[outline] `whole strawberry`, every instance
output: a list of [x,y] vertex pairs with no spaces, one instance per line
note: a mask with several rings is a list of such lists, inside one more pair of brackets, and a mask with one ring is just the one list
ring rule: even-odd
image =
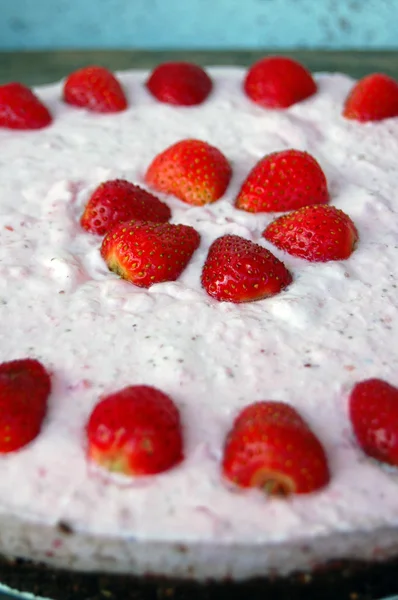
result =
[[49,125],[52,121],[52,116],[47,108],[34,94],[29,88],[18,82],[13,82],[4,85],[0,85],[0,127],[11,129],[28,130],[40,129]]
[[328,193],[326,177],[317,161],[308,153],[297,150],[287,150],[267,155],[256,164],[244,182],[236,200],[236,207],[251,212],[281,212],[288,211],[314,204],[323,204],[328,202]]
[[388,464],[398,466],[398,389],[385,381],[378,379],[369,379],[356,384],[351,393],[349,401],[349,413],[354,432],[360,446],[366,454]]
[[398,116],[398,83],[392,78],[384,74],[376,73],[367,76],[357,82],[349,94],[345,102],[343,112],[344,117],[362,122],[383,120],[384,119]]
[[215,240],[211,246],[202,271],[202,284],[209,295],[220,301],[225,301],[237,303],[259,300],[278,293],[291,283],[292,278],[285,265],[266,249],[248,240],[236,235],[225,235]]
[[200,242],[200,237],[197,231],[190,226],[165,223],[154,223],[138,221],[132,221],[117,225],[108,232],[102,243],[101,254],[107,264],[109,269],[128,281],[138,286],[147,288],[156,283],[176,280],[187,265]]
[[327,485],[330,479],[327,457],[321,444],[310,428],[293,407],[281,402],[264,401],[255,403],[245,408],[237,418],[225,442],[222,466],[224,476],[238,486],[245,488],[251,487],[259,488],[268,495],[285,496],[292,494],[304,494],[316,491]]
[[263,233],[264,238],[289,254],[315,262],[324,262],[334,260],[342,260],[348,258],[355,248],[358,239],[358,235],[355,225],[348,215],[333,206],[321,205],[314,205],[305,207],[280,217],[275,220],[267,227]]
[[152,95],[162,102],[177,105],[188,106],[200,104],[207,98],[212,89],[212,80],[202,67],[188,62],[166,62],[158,66],[154,69],[146,83],[146,85]]
[[317,90],[316,84],[311,74],[305,67],[295,60],[281,56],[271,56],[262,59],[257,62],[248,70],[244,84],[244,89],[247,95],[256,103],[266,108],[286,108],[307,98],[314,94]]
[[114,75],[110,71],[103,67],[97,66],[88,66],[71,73],[66,79],[64,86],[64,100],[69,104],[80,107],[83,107],[91,111],[103,113],[110,113],[124,111],[127,107],[127,100],[121,85]]
[[171,216],[171,212],[168,206],[151,193],[125,180],[117,179],[104,182],[97,187],[88,201],[81,219],[81,226],[88,231],[100,235],[105,235],[112,227],[121,222],[132,220],[137,220],[155,222],[167,222]]
[[174,195],[185,202],[194,205],[202,205],[216,201],[224,194],[229,184],[232,172],[230,165],[224,155],[216,148],[203,141],[191,139],[187,139],[174,144],[155,157],[148,169],[145,176],[146,182],[158,191]]
[[7,453],[20,449],[36,438],[40,431],[47,411],[47,403],[51,388],[50,377],[41,363],[33,359],[22,359],[0,364],[0,453]]
[[151,475],[169,470],[183,460],[183,438],[179,411],[171,399],[162,391],[146,385],[129,386],[102,399],[93,410],[86,427],[88,446],[88,457],[107,470],[133,476]]

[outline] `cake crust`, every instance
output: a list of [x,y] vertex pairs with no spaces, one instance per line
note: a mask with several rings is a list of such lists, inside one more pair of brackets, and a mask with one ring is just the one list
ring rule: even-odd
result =
[[54,570],[45,565],[21,559],[2,559],[0,561],[0,578],[3,584],[11,589],[33,594],[39,598],[48,598],[52,600],[68,600],[72,597],[76,600],[117,600],[122,597],[128,600],[243,600],[247,598],[251,600],[262,600],[266,597],[281,600],[317,600],[321,598],[325,600],[373,600],[386,597],[398,591],[398,580],[397,576],[398,560],[392,559],[381,564],[356,561],[339,561],[324,564],[312,573],[293,573],[289,577],[257,578],[243,582],[200,582],[156,577],[149,574],[142,577],[132,577],[128,575],[115,575],[92,573],[72,573],[61,570]]

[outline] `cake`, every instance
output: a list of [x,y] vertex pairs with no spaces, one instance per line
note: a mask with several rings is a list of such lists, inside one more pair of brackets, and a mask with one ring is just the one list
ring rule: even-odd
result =
[[[398,259],[397,182],[398,120],[393,118],[367,124],[342,117],[342,107],[355,81],[342,74],[316,74],[317,93],[282,110],[268,110],[250,100],[242,89],[243,68],[208,68],[214,87],[205,102],[186,108],[157,101],[146,87],[147,71],[119,73],[129,106],[116,114],[97,114],[63,102],[62,83],[37,88],[36,93],[53,115],[52,125],[31,132],[1,129],[0,296],[2,316],[0,362],[29,357],[39,360],[51,372],[52,386],[47,417],[37,438],[21,450],[0,456],[0,544],[5,582],[10,572],[27,569],[31,560],[36,570],[99,573],[125,577],[204,582],[246,582],[320,572],[333,562],[387,564],[398,556],[398,471],[366,456],[354,437],[348,414],[348,397],[356,382],[377,377],[398,385],[396,349]],[[91,194],[102,181],[122,178],[149,189],[144,176],[154,157],[173,144],[188,137],[203,140],[217,147],[232,165],[232,179],[221,199],[201,207],[187,204],[170,194],[157,194],[171,209],[173,223],[195,227],[202,241],[179,278],[140,289],[109,271],[100,253],[101,239],[81,228],[80,217]],[[327,178],[331,204],[351,217],[360,235],[356,249],[347,260],[313,263],[290,255],[266,241],[261,235],[276,213],[239,211],[233,203],[247,174],[264,155],[291,148],[306,151],[316,158]],[[330,482],[316,493],[269,499],[257,490],[239,490],[225,484],[220,472],[224,440],[237,413],[250,403],[262,400],[284,401],[297,409],[322,441],[330,466]],[[85,424],[100,398],[127,385],[151,384],[171,396],[180,410],[185,442],[184,461],[166,472],[139,478],[111,475],[86,460]],[[208,295],[199,280],[209,247],[217,237],[235,234],[269,249],[292,273],[292,283],[277,295],[248,303],[219,302]]]

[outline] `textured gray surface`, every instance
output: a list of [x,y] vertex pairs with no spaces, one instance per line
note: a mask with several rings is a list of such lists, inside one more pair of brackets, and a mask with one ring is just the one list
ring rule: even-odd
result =
[[[136,68],[150,68],[165,60],[188,60],[204,65],[249,65],[270,51],[264,50],[254,51],[249,50],[219,51],[131,51],[127,50],[113,51],[89,51],[17,52],[0,52],[0,84],[14,79],[30,85],[54,82],[79,67],[89,64],[101,64],[113,70],[122,70]],[[398,77],[398,52],[375,52],[303,51],[279,51],[302,61],[311,71],[342,71],[357,78],[371,72],[380,71]]]

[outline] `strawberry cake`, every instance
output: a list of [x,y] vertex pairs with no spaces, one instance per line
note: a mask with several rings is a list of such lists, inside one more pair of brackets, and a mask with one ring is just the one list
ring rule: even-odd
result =
[[395,344],[398,315],[398,220],[397,215],[398,83],[379,73],[357,82],[342,74],[310,74],[302,65],[284,57],[268,57],[248,68],[203,68],[187,63],[166,63],[153,70],[114,74],[99,66],[72,72],[64,82],[31,90],[16,82],[0,86],[1,193],[0,214],[0,406],[0,578],[6,583],[65,599],[82,584],[83,598],[127,597],[138,594],[135,581],[164,581],[164,594],[180,596],[170,582],[199,586],[194,593],[229,582],[233,591],[244,585],[277,586],[290,581],[330,586],[329,572],[350,577],[363,566],[371,573],[389,567],[377,581],[386,585],[398,555],[398,355]]

